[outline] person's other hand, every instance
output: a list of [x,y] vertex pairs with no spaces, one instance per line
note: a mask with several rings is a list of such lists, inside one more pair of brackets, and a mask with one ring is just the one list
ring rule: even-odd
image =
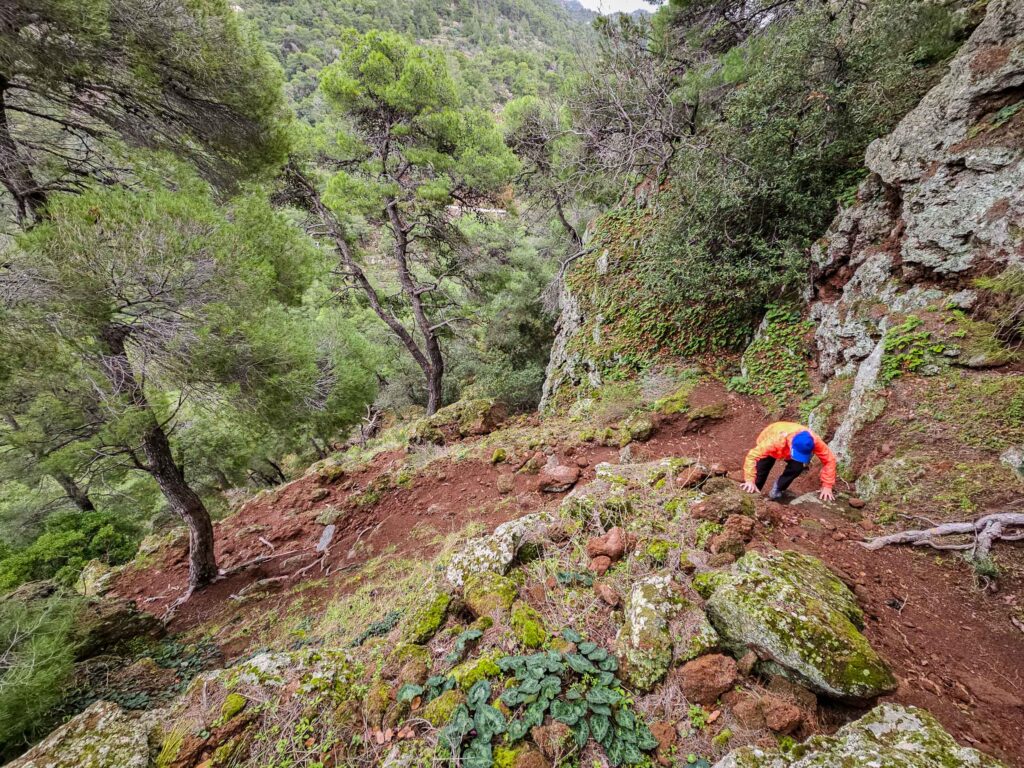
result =
[[753,494],[759,492],[755,484],[751,482],[744,482],[741,486],[742,489],[747,492]]
[[819,496],[821,500],[826,501],[834,501],[835,497],[833,492],[831,488],[822,488],[819,492]]

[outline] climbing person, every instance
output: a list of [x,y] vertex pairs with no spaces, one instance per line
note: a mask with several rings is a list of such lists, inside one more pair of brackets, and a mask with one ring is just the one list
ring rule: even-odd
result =
[[785,468],[773,485],[769,493],[769,500],[781,501],[789,484],[808,468],[813,455],[822,461],[820,497],[824,501],[834,501],[833,487],[836,477],[836,457],[826,443],[807,427],[794,422],[776,422],[766,427],[758,436],[755,447],[747,453],[743,469],[744,478],[743,489],[750,493],[757,493],[762,489],[777,459],[787,460]]

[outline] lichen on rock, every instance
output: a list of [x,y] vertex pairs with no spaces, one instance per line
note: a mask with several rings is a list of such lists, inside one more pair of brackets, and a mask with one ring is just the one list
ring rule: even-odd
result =
[[897,684],[890,670],[859,631],[863,624],[863,615],[851,591],[816,558],[794,552],[779,552],[768,555],[751,552],[737,561],[730,572],[701,586],[704,593],[709,595],[705,606],[709,617],[726,644],[736,649],[749,648],[790,676],[823,694],[842,700],[863,701],[893,690]]
[[815,736],[786,754],[780,750],[768,750],[758,747],[744,747],[732,752],[715,764],[714,768],[835,768],[839,766],[888,766],[909,768],[1003,768],[1000,762],[976,750],[959,746],[931,714],[919,708],[887,703],[877,707],[861,718],[843,727],[833,736]]

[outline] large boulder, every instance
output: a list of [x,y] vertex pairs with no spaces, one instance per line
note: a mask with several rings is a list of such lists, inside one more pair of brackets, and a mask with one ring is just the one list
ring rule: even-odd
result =
[[492,534],[474,539],[452,557],[446,570],[446,578],[452,587],[461,588],[470,574],[489,572],[505,575],[521,548],[529,544],[541,544],[554,518],[548,513],[542,512],[528,515],[499,525]]
[[150,738],[153,727],[152,717],[127,712],[116,704],[104,701],[97,701],[16,760],[8,764],[5,768],[147,768],[150,763]]
[[166,634],[166,627],[153,615],[138,609],[134,601],[121,598],[88,598],[76,612],[73,631],[77,644],[76,656],[80,659],[86,659],[105,652],[129,640],[140,637],[158,639]]
[[713,768],[837,768],[841,766],[873,766],[899,768],[943,768],[950,765],[959,768],[1003,768],[1000,762],[973,749],[961,747],[928,712],[914,707],[905,707],[895,704],[883,704],[856,721],[843,727],[833,736],[815,736],[789,753],[774,749],[767,750],[756,747],[746,747],[733,751],[717,763]]
[[859,631],[863,626],[863,615],[852,592],[818,559],[794,552],[778,552],[766,555],[752,551],[739,559],[730,572],[710,574],[697,580],[699,589],[705,597],[707,614],[726,644],[739,654],[748,649],[753,650],[769,669],[776,668],[787,676],[827,696],[854,702],[868,700],[895,689],[896,681],[888,667]]
[[714,648],[718,642],[718,636],[699,607],[684,596],[668,573],[651,576],[636,583],[633,587],[625,609],[625,620],[616,638],[616,652],[622,664],[623,676],[634,688],[644,691],[652,689],[665,675],[673,663],[682,663]]

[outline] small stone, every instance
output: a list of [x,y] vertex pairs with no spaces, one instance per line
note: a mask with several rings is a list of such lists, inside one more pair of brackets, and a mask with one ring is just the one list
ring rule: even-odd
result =
[[752,651],[749,651],[741,657],[737,663],[737,670],[740,675],[745,676],[750,676],[754,669],[758,661],[758,655]]
[[699,485],[709,477],[708,471],[700,465],[695,465],[684,470],[679,476],[676,483],[683,488],[693,488]]
[[604,555],[599,555],[591,560],[587,568],[599,576],[604,575],[610,568],[612,564],[611,559]]
[[513,478],[509,475],[499,475],[496,482],[496,487],[499,493],[503,495],[506,495],[510,493],[514,490],[514,483]]
[[578,467],[582,469],[586,468],[591,464],[587,458],[580,456],[582,457],[577,458],[576,463]]
[[613,562],[619,560],[626,551],[629,539],[625,531],[621,527],[617,526],[609,530],[604,536],[592,538],[587,542],[586,550],[589,557],[594,558],[600,555],[606,556]]
[[675,726],[671,723],[662,721],[651,724],[650,729],[652,734],[659,744],[656,750],[656,759],[659,765],[668,767],[674,765],[673,754],[674,748],[677,742],[678,736]]
[[597,595],[605,604],[613,608],[617,607],[621,602],[621,598],[617,592],[609,585],[602,582],[597,582],[594,588]]
[[707,563],[710,568],[723,568],[736,562],[736,556],[729,552],[720,552],[709,556]]
[[799,707],[792,702],[774,695],[768,694],[761,702],[765,723],[773,731],[783,734],[789,734],[802,724],[803,714]]
[[681,668],[681,687],[688,701],[708,705],[712,704],[724,693],[733,687],[737,680],[737,663],[730,657],[719,654],[709,654],[687,663]]
[[846,540],[846,535],[839,531],[834,531],[831,535],[832,540],[839,542]]
[[749,695],[744,695],[741,700],[732,707],[732,714],[740,725],[745,728],[752,730],[758,730],[766,727],[765,718],[760,701],[754,697]]
[[709,468],[711,475],[717,477],[726,476],[729,470],[725,465],[719,462],[711,464]]
[[850,497],[848,501],[849,506],[855,509],[860,509],[864,507],[866,503],[863,499],[856,497]]
[[561,465],[550,468],[545,468],[540,474],[538,481],[538,490],[547,493],[562,493],[571,489],[579,479],[580,470],[577,466]]
[[317,488],[310,493],[309,500],[315,503],[321,501],[325,499],[329,496],[330,492],[327,488]]

